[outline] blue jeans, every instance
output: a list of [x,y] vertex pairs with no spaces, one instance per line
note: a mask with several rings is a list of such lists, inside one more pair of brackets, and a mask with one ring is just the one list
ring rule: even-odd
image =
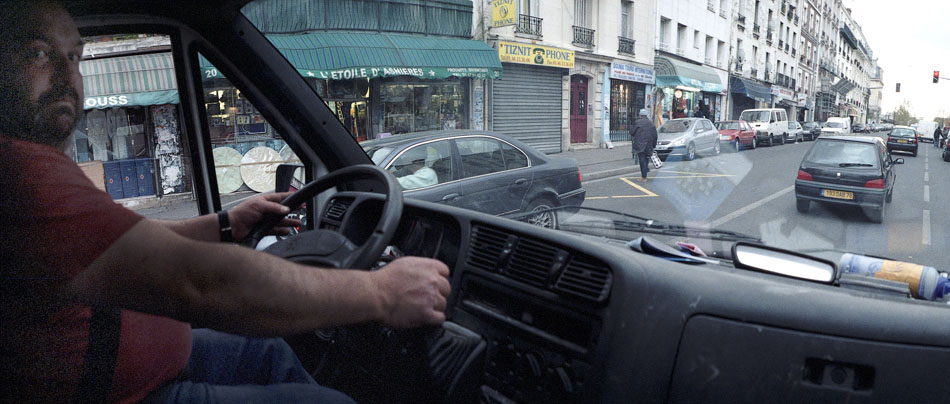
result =
[[291,348],[281,338],[248,338],[205,329],[194,329],[193,334],[193,344],[191,356],[182,377],[150,393],[142,402],[149,403],[355,403],[343,393],[318,385],[303,367]]

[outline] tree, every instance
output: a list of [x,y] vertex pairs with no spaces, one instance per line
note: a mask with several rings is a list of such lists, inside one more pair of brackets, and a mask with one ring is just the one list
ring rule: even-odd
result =
[[893,115],[894,124],[899,125],[911,125],[917,123],[919,120],[910,113],[909,109],[909,105],[905,102],[896,109]]

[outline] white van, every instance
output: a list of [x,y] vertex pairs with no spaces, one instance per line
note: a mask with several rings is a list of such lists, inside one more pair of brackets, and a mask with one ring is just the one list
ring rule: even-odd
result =
[[850,118],[842,117],[830,117],[822,127],[821,131],[821,135],[847,135],[851,134],[851,125]]
[[770,146],[776,143],[785,144],[785,139],[789,130],[789,125],[787,113],[784,109],[774,108],[768,109],[754,109],[744,110],[740,115],[740,119],[748,122],[754,128],[756,135],[753,142]]

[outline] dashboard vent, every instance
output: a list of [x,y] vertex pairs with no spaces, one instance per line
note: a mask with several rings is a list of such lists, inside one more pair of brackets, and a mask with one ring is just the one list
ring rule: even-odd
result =
[[484,226],[473,226],[472,230],[471,243],[467,260],[469,265],[481,269],[491,271],[496,270],[504,252],[510,249],[514,243],[515,237],[499,230]]
[[554,285],[554,289],[561,293],[599,302],[603,301],[608,297],[612,279],[610,268],[602,262],[589,256],[575,255],[570,260]]
[[558,270],[560,265],[554,266],[558,263],[563,264],[566,254],[556,248],[528,238],[521,238],[513,250],[505,272],[510,277],[541,288],[547,288],[550,276],[554,270]]
[[343,218],[346,212],[353,201],[350,199],[334,198],[336,199],[331,200],[324,215],[324,217],[332,220],[339,221]]

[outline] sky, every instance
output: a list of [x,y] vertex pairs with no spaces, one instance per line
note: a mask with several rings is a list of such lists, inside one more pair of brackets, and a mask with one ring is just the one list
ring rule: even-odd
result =
[[[909,103],[911,113],[928,121],[937,116],[950,117],[950,3],[943,0],[843,0],[845,6],[852,9],[852,16],[861,27],[868,44],[883,70],[883,86],[882,113],[892,112],[904,102]],[[941,79],[937,85],[932,82],[934,70],[940,71]],[[895,92],[895,83],[901,83],[901,93]]]

